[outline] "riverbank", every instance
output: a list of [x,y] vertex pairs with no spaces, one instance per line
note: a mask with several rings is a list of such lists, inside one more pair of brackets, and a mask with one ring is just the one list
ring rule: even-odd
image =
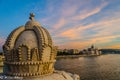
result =
[[73,58],[86,57],[90,57],[97,56],[101,56],[99,55],[95,55],[97,54],[93,55],[61,55],[57,56],[57,59],[64,58]]

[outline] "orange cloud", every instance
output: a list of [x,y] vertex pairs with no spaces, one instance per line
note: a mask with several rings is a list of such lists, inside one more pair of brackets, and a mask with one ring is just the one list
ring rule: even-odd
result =
[[60,34],[60,36],[65,37],[72,38],[70,39],[77,37],[77,35],[75,31],[77,30],[75,29],[70,29]]
[[[61,17],[58,21],[58,22],[53,25],[51,32],[58,31],[59,31],[60,28],[65,27],[65,24],[68,24],[73,22],[74,21],[82,20],[88,17],[100,12],[108,3],[106,2],[102,3],[101,5],[94,9],[95,8],[91,9],[89,9],[91,8],[87,9],[80,11],[84,13],[80,14],[76,14],[75,16],[75,14],[79,8],[80,5],[71,5],[73,6],[69,5],[69,7],[67,6],[68,7],[64,7],[61,11],[60,9],[61,13],[60,15]],[[71,34],[70,33],[71,37],[76,36],[75,34]],[[84,30],[84,25],[83,28]],[[66,2],[65,5],[66,6]],[[86,26],[85,28],[87,28]],[[67,34],[69,34],[68,32]],[[69,35],[68,37],[70,37]]]
[[90,42],[86,42],[82,41],[84,42],[81,41],[79,42],[66,42],[65,44],[59,45],[58,45],[60,49],[66,49],[64,48],[71,49],[75,49],[73,48],[79,49],[86,48],[89,44],[90,46]]
[[103,43],[104,43],[112,41],[112,39],[114,39],[120,37],[120,35],[113,35],[111,36],[106,36],[96,37],[90,40],[91,42],[96,43],[100,43],[98,44]]
[[64,26],[67,22],[64,18],[61,18],[53,27],[54,30],[58,29]]
[[108,36],[117,36],[114,34],[113,33],[119,32],[120,28],[119,25],[120,25],[119,21],[120,23],[120,19],[115,18],[115,19],[110,20],[106,20],[96,23],[96,25],[97,27],[92,28],[93,31],[97,31],[97,34],[92,35],[95,37],[100,37],[103,36],[101,37]]
[[96,25],[97,24],[92,23],[94,24],[90,24],[86,26],[81,26],[72,28],[61,33],[60,36],[65,37],[72,39],[75,39],[79,37],[80,39],[80,34],[85,30],[90,28]]
[[[115,19],[111,20],[108,20],[95,23],[89,24],[85,26],[74,27],[65,31],[60,34],[60,36],[66,37],[71,39],[75,39],[79,37],[79,38],[83,36],[80,35],[88,29],[89,29],[93,28],[91,29],[95,31],[100,29],[103,29],[97,32],[99,33],[92,35],[95,37],[99,36],[99,37],[103,36],[102,37],[106,35],[112,35],[112,32],[116,32],[117,31],[120,29],[120,27],[117,27],[113,28],[113,27],[115,24],[120,22],[120,19]],[[83,37],[84,39],[84,36]]]
[[[109,3],[108,1],[103,1],[100,6],[99,6],[92,8],[88,6],[88,7],[85,6],[80,3],[77,4],[81,4],[80,5],[73,4],[73,2],[75,1],[71,0],[73,1],[72,4],[71,6],[70,2],[63,3],[62,8],[59,9],[55,14],[51,14],[53,15],[48,19],[43,20],[46,21],[49,23],[49,21],[52,21],[52,19],[55,19],[55,21],[53,21],[57,23],[52,23],[50,30],[54,39],[55,43],[59,45],[61,49],[62,48],[84,48],[92,44],[105,44],[109,42],[112,42],[114,38],[115,39],[119,37],[120,37],[118,31],[119,33],[120,27],[118,27],[120,24],[119,13],[118,13],[115,15],[116,12],[110,12],[112,13],[106,12],[105,12],[100,13],[102,11],[102,9],[106,7]],[[84,22],[83,20],[87,18],[91,18],[90,16],[96,15],[94,14],[98,14],[96,17],[101,19],[94,21],[95,17],[92,19],[89,19],[93,21]],[[91,0],[90,2],[87,2],[91,4]],[[56,16],[59,18],[54,18]],[[88,24],[86,25],[81,25],[83,24]],[[82,41],[85,39],[87,41]],[[106,16],[104,15],[109,14]],[[80,8],[82,7],[83,9]],[[86,4],[86,0],[85,3]],[[101,17],[103,18],[99,18]],[[82,22],[84,23],[81,23]],[[70,25],[71,24],[73,25]],[[69,25],[71,26],[68,26]],[[78,41],[75,41],[76,40]]]
[[93,15],[98,13],[106,6],[107,6],[108,3],[105,2],[98,7],[90,11],[88,10],[83,11],[82,10],[83,14],[79,14],[79,15],[73,17],[73,20],[81,20]]
[[[111,42],[115,39],[120,37],[120,35],[118,34],[113,34],[114,32],[118,32],[120,29],[120,27],[117,27],[120,25],[119,21],[120,23],[120,19],[112,18],[114,19],[109,20],[105,20],[95,23],[89,24],[85,26],[76,26],[72,28],[62,32],[58,37],[63,37],[64,39],[64,37],[68,38],[68,42],[67,42],[58,46],[60,46],[60,48],[85,48],[85,47],[90,45],[93,44],[105,44],[109,42]],[[92,36],[87,35],[85,36],[81,36],[81,34],[85,32],[85,34],[87,29],[93,30],[96,31],[96,30],[99,31],[95,34],[90,35]],[[80,40],[77,42],[69,41],[71,40],[75,40],[78,39]],[[80,39],[87,39],[85,38],[89,39],[87,41],[83,41]],[[113,28],[113,27],[115,24],[116,26]],[[90,38],[87,38],[88,37]]]
[[120,49],[120,44],[116,44],[118,45],[106,46],[103,48],[112,49]]
[[107,36],[94,38],[90,39],[86,41],[79,41],[67,42],[58,46],[61,46],[58,48],[63,48],[61,49],[68,48],[73,48],[82,49],[87,47],[91,45],[92,44],[104,44],[110,42],[114,39],[120,37],[120,35],[115,35],[117,36]]

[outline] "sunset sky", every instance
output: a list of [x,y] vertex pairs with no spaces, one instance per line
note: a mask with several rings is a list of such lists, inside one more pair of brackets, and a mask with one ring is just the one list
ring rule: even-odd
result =
[[74,48],[81,49],[89,47],[91,44],[95,44],[98,48],[119,48],[120,50],[120,0],[0,0],[0,50],[10,32],[20,26],[25,24],[29,19],[29,13],[32,12],[36,15],[35,18],[36,21],[40,22],[41,25],[46,28],[50,33],[53,39],[54,44],[60,48]]

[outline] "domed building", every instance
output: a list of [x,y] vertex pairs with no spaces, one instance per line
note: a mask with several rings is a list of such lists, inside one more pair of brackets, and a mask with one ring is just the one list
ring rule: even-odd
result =
[[4,64],[5,66],[4,73],[8,75],[17,76],[32,76],[43,75],[53,73],[54,69],[54,66],[56,54],[56,50],[54,45],[53,45],[51,37],[48,31],[39,24],[39,22],[36,22],[34,19],[34,15],[32,12],[30,15],[30,21],[29,21],[24,25],[26,26],[21,26],[16,29],[13,31],[11,33],[8,37],[3,47],[3,48],[5,55],[5,60]]
[[82,54],[89,55],[101,55],[101,51],[97,48],[93,46],[95,45],[91,45],[91,47],[87,49],[85,49],[79,52]]
[[[35,21],[34,18],[35,15],[32,13],[31,13],[29,18],[30,20],[24,25],[26,26],[21,26],[11,32],[6,41],[4,45],[3,46],[4,56],[5,54],[4,67],[3,74],[6,76],[10,76],[13,77],[13,79],[15,80],[17,79],[14,79],[14,76],[22,77],[23,79],[21,80],[59,80],[80,80],[79,76],[75,74],[68,73],[64,71],[60,71],[54,70],[54,65],[56,60],[55,60],[57,52],[56,48],[53,44],[51,37],[48,31],[43,27],[38,23],[40,22]],[[6,80],[7,77],[5,77]],[[9,80],[8,78],[7,80]]]

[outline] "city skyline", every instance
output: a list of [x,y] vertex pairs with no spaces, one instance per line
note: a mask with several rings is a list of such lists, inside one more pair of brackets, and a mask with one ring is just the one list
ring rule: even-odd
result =
[[60,48],[74,48],[81,49],[86,48],[93,44],[99,48],[116,48],[120,49],[120,26],[119,28],[120,22],[120,0],[72,0],[38,0],[23,0],[25,1],[17,0],[0,0],[0,14],[1,12],[0,21],[0,48],[1,48],[10,32],[12,31],[19,26],[24,25],[28,21],[29,13],[31,12],[35,13],[35,20],[40,22],[40,23],[43,27],[47,28],[51,35],[53,39],[54,44]]

